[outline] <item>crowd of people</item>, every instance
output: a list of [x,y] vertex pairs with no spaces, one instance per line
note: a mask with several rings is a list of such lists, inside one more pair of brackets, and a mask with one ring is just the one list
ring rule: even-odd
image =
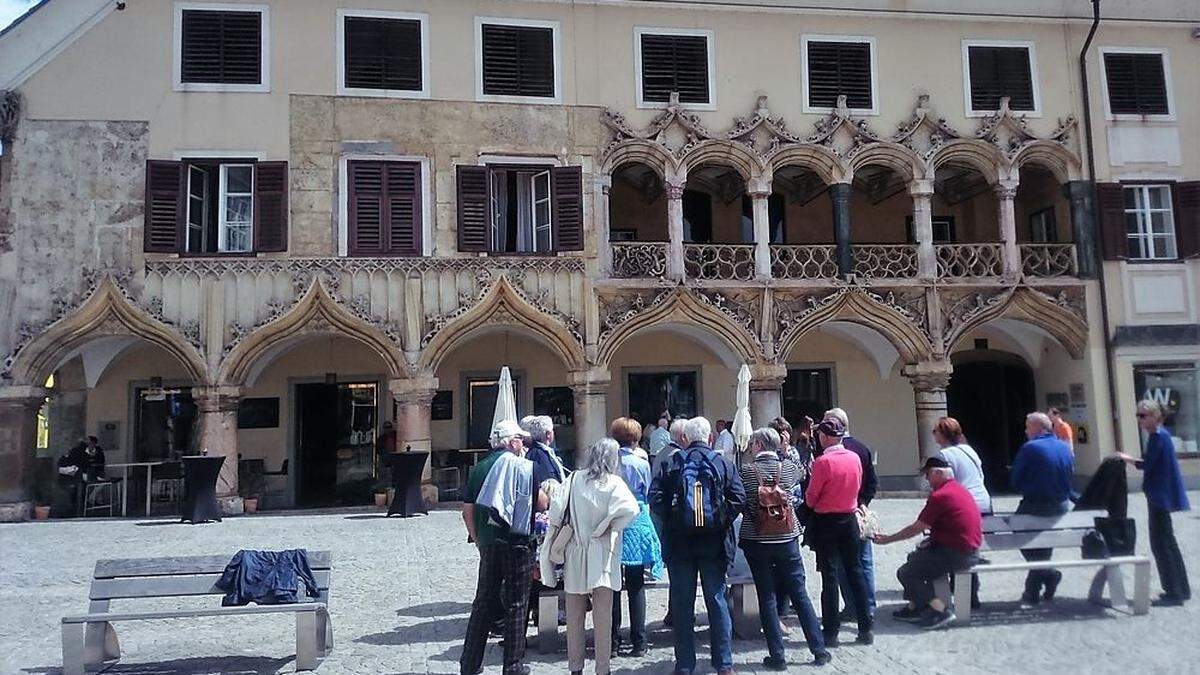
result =
[[[573,675],[584,670],[586,614],[593,613],[595,672],[607,674],[614,654],[644,655],[647,649],[645,582],[668,577],[669,607],[663,623],[672,629],[676,674],[696,669],[695,609],[698,585],[708,612],[710,662],[719,675],[733,673],[732,630],[728,575],[740,547],[753,578],[768,653],[763,668],[782,671],[788,667],[784,636],[791,631],[781,618],[794,612],[815,666],[829,664],[844,621],[855,624],[858,644],[873,644],[875,619],[874,544],[885,545],[925,535],[896,572],[906,603],[891,616],[933,630],[955,622],[955,613],[934,592],[934,582],[975,566],[983,539],[983,516],[993,512],[982,462],[955,419],[943,416],[931,431],[941,450],[919,467],[930,495],[914,522],[889,535],[882,532],[869,507],[878,488],[871,448],[849,433],[848,413],[834,407],[818,422],[808,418],[797,429],[780,417],[754,432],[739,452],[728,424],[664,416],[648,431],[630,416],[613,420],[609,435],[584,449],[569,473],[555,450],[553,422],[545,415],[498,423],[489,437],[493,451],[472,469],[464,494],[463,516],[469,538],[479,549],[479,576],[460,663],[463,675],[480,674],[488,634],[501,635],[505,675],[530,672],[523,662],[530,608],[543,589],[561,589],[565,595],[568,666]],[[1138,406],[1139,425],[1151,438],[1141,460],[1119,453],[1116,458],[1143,470],[1150,509],[1150,541],[1165,591],[1156,605],[1180,604],[1191,597],[1186,572],[1171,526],[1171,512],[1189,508],[1179,469],[1158,405],[1147,400]],[[1011,486],[1021,497],[1016,513],[1057,516],[1073,508],[1074,452],[1050,415],[1036,411],[1026,416],[1026,438],[1011,466]],[[1052,601],[1062,576],[1056,569],[1030,570],[1021,600],[1025,606]],[[819,617],[807,590],[801,544],[814,550],[821,582]],[[1051,549],[1022,550],[1026,560],[1050,560]],[[628,641],[622,639],[622,590],[626,594]],[[969,602],[979,606],[979,581],[973,577]]]

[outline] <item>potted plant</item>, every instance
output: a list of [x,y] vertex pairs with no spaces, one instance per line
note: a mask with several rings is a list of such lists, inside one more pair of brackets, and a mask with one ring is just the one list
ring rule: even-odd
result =
[[381,479],[375,482],[373,492],[375,507],[386,507],[389,503],[389,484]]
[[37,520],[46,520],[50,517],[51,505],[40,504],[40,503],[34,506],[34,518]]
[[243,512],[249,514],[257,512],[259,499],[257,495],[250,496],[243,497]]

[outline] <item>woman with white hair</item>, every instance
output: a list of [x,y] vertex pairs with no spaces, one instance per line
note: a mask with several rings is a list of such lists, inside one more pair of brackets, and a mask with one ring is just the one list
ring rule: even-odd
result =
[[[638,503],[620,475],[619,444],[611,438],[603,438],[585,451],[579,468],[556,493],[550,507],[548,542],[554,542],[565,524],[573,531],[565,547],[561,574],[566,598],[568,663],[571,673],[582,673],[586,644],[584,624],[589,596],[593,612],[596,670],[597,675],[610,673],[612,604],[614,593],[621,590],[621,555],[623,531],[638,514]],[[548,581],[554,577],[554,567],[549,554],[556,548],[553,544],[541,547],[540,562],[542,578]]]

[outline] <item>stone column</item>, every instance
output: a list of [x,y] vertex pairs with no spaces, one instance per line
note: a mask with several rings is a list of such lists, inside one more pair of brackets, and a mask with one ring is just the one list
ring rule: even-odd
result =
[[[395,425],[396,437],[396,452],[408,450],[428,452],[432,450],[431,429],[431,403],[439,385],[438,379],[433,377],[421,377],[419,378],[402,378],[390,380],[389,389],[397,405]],[[431,478],[431,462],[427,461],[422,473],[422,481],[428,483]]]
[[750,384],[750,409],[752,425],[757,429],[765,426],[772,420],[782,415],[782,396],[781,389],[787,374],[787,369],[785,365],[772,364],[752,367],[752,378]]
[[577,448],[582,448],[608,435],[608,427],[607,394],[611,379],[609,371],[602,368],[593,368],[588,370],[571,372],[569,381],[573,393],[576,437]]
[[914,390],[918,439],[921,461],[938,453],[940,449],[932,436],[932,430],[938,419],[948,414],[946,392],[952,371],[952,365],[947,361],[928,361],[905,366],[903,373],[910,381]]
[[233,386],[214,386],[210,387],[195,387],[191,390],[199,411],[201,428],[199,451],[210,456],[222,455],[226,457],[217,480],[216,494],[223,511],[228,514],[242,513],[242,500],[239,494],[238,461],[237,411],[241,393],[240,388]]
[[852,188],[851,183],[833,183],[828,189],[832,207],[835,240],[837,249],[837,258],[840,274],[844,277],[854,272],[854,266],[851,239],[850,206],[850,199]]
[[610,192],[613,178],[609,175],[596,175],[595,180],[598,187],[595,211],[595,220],[597,231],[596,243],[598,260],[602,277],[611,277],[612,267],[612,253],[610,239]]
[[1096,247],[1096,227],[1092,217],[1093,211],[1094,185],[1091,181],[1077,180],[1066,183],[1065,190],[1070,201],[1073,239],[1075,247],[1078,273],[1081,278],[1095,278],[1097,274]]
[[1002,246],[1003,274],[1006,279],[1015,280],[1019,278],[1022,270],[1022,263],[1017,238],[1014,200],[1017,192],[1017,180],[1002,180],[995,187],[995,191],[998,201],[998,218],[1000,239]]
[[0,522],[12,522],[26,520],[31,516],[33,502],[33,465],[36,443],[37,413],[47,393],[42,387],[21,386],[0,387],[0,468]]
[[683,214],[683,206],[682,199],[685,188],[681,185],[667,183],[665,187],[668,201],[668,229],[669,239],[666,266],[668,278],[675,280],[682,280],[684,276],[684,264],[683,241],[684,237]]
[[753,225],[755,248],[755,265],[756,277],[761,280],[769,279],[772,275],[771,263],[770,242],[769,198],[771,193],[768,185],[767,187],[757,187],[751,192]]
[[934,192],[932,182],[928,180],[916,180],[910,186],[910,191],[913,201],[913,235],[917,246],[918,276],[925,281],[935,279],[937,266],[934,244],[932,217],[932,197]]

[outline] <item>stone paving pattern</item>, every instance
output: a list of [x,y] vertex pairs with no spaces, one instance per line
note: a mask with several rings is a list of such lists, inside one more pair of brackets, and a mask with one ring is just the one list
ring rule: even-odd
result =
[[[85,611],[93,563],[100,558],[233,553],[240,548],[279,549],[301,547],[334,551],[331,609],[336,646],[317,674],[455,673],[475,582],[477,558],[457,511],[440,511],[412,519],[386,518],[374,511],[357,512],[268,514],[194,526],[161,519],[40,522],[0,526],[0,672],[4,674],[61,672],[60,617]],[[1055,607],[1025,611],[1018,608],[1021,574],[1001,573],[983,576],[984,609],[971,624],[929,634],[889,618],[901,599],[895,572],[914,542],[904,542],[875,549],[880,618],[874,647],[853,646],[853,627],[842,627],[847,645],[835,650],[830,673],[949,673],[1114,672],[1184,673],[1200,662],[1200,599],[1182,608],[1153,608],[1149,616],[1133,617],[1126,611],[1096,609],[1083,601],[1091,571],[1067,570]],[[294,671],[294,624],[291,615],[116,623],[124,653],[123,661],[109,672],[150,674],[201,673],[273,673]],[[614,673],[669,673],[672,665],[670,634],[660,624],[666,604],[666,590],[648,591],[651,649],[645,659],[615,658]],[[1200,514],[1191,512],[1174,516],[1176,531],[1195,586],[1200,564]],[[875,504],[887,532],[912,521],[922,502],[914,499],[882,499]],[[761,640],[735,640],[735,660],[741,673],[754,673],[766,651]],[[534,673],[566,673],[565,654],[538,655],[531,639],[529,658]],[[797,627],[788,645],[791,669],[807,673],[809,656]],[[1139,552],[1148,554],[1144,498],[1131,494],[1131,513],[1139,522]],[[810,593],[816,603],[819,587],[811,552],[805,551]],[[493,640],[486,656],[486,672],[500,672],[500,648]],[[699,672],[709,672],[706,634],[698,635]],[[998,510],[1012,510],[1016,500],[1001,499]],[[150,607],[153,603],[114,603],[114,607]],[[1155,575],[1151,590],[1155,597],[1160,589]],[[1000,561],[1016,553],[991,556]]]

